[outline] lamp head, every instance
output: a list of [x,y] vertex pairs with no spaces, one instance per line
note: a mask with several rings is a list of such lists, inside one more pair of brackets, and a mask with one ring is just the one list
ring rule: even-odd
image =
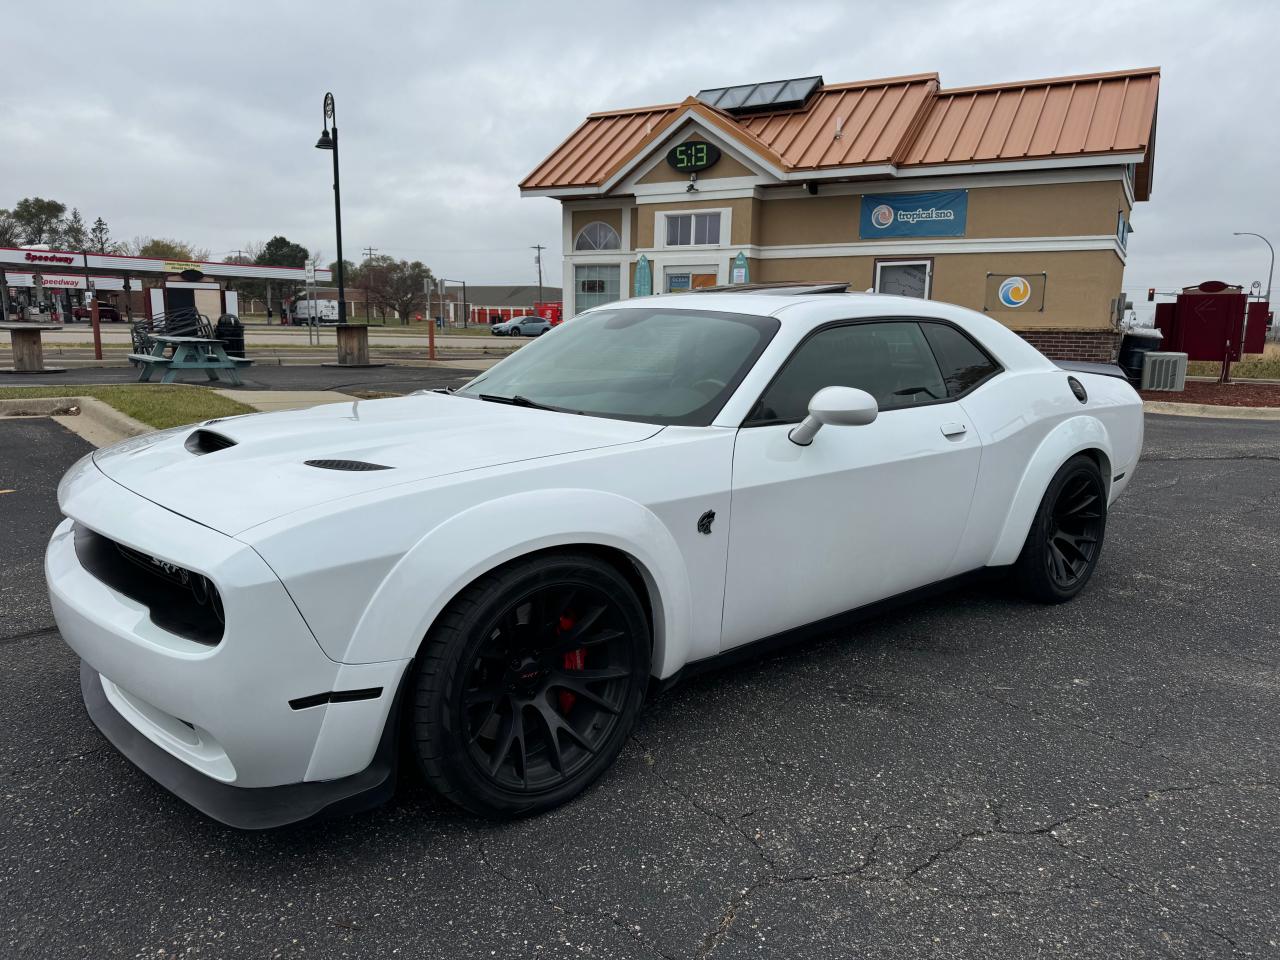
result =
[[325,128],[314,146],[318,149],[325,150],[333,150],[333,142],[329,130]]

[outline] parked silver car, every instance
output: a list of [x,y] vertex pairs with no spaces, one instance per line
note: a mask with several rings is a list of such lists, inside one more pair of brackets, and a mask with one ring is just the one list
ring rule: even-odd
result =
[[536,315],[525,315],[491,326],[491,334],[498,336],[538,336],[548,331],[551,327],[551,323],[546,319]]

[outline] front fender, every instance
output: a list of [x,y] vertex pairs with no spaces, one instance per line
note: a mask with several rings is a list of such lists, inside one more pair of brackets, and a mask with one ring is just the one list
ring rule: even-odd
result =
[[[1063,421],[1047,434],[1030,458],[1014,494],[994,550],[988,562],[992,566],[1008,565],[1015,562],[1024,544],[1034,517],[1050,481],[1062,465],[1073,456],[1086,450],[1102,450],[1109,463],[1113,461],[1111,441],[1103,424],[1094,416],[1078,415]],[[1109,490],[1111,478],[1108,466],[1103,465],[1104,481]]]
[[379,586],[357,624],[343,662],[359,663],[412,657],[429,628],[452,598],[482,574],[505,562],[530,553],[559,546],[589,544],[618,549],[634,559],[649,588],[654,624],[653,673],[661,678],[672,674],[688,659],[691,634],[692,600],[685,560],[669,530],[649,509],[634,501],[615,494],[583,489],[559,489],[524,492],[486,502],[452,516],[428,532],[399,560]]

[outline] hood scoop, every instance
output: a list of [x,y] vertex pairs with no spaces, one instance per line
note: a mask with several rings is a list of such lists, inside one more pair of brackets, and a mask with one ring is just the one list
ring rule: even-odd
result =
[[185,448],[190,452],[196,455],[203,455],[219,451],[236,445],[236,441],[220,433],[205,429],[197,429],[188,436],[184,444]]
[[363,461],[343,459],[313,459],[304,461],[305,465],[321,469],[358,472],[394,469],[389,466]]

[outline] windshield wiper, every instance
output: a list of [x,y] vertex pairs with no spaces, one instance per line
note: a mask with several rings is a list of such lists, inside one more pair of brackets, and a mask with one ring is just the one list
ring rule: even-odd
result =
[[540,403],[518,394],[508,397],[499,395],[478,393],[479,399],[487,401],[556,412],[565,412],[560,408]]

